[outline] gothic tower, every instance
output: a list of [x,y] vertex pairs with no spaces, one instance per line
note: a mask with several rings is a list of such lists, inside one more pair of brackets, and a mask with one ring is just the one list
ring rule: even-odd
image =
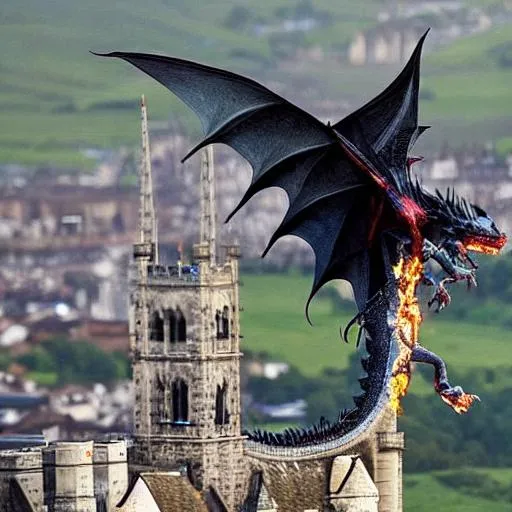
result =
[[186,470],[195,486],[204,491],[213,487],[231,511],[236,508],[243,493],[243,440],[240,422],[240,377],[238,265],[239,247],[234,245],[225,247],[226,253],[223,263],[219,263],[216,224],[213,155],[211,147],[202,152],[200,187],[200,240],[193,248],[193,261],[189,264],[179,261],[172,265],[165,265],[158,260],[156,218],[153,204],[146,110],[143,100],[142,108],[143,157],[140,174],[140,240],[134,246],[134,257],[137,270],[130,303],[130,336],[135,394],[134,417],[134,444],[131,454],[131,466],[135,469],[177,469]]

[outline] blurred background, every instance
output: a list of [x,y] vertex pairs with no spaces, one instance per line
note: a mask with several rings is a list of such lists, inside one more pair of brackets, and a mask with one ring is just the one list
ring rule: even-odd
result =
[[[7,394],[0,411],[1,432],[45,432],[49,436],[86,439],[106,431],[128,432],[131,427],[131,392],[127,317],[129,267],[138,214],[137,176],[140,159],[140,93],[146,94],[149,110],[154,180],[162,258],[173,263],[180,249],[186,257],[198,235],[198,159],[181,166],[180,160],[200,137],[200,124],[181,103],[161,87],[125,63],[94,57],[89,51],[139,51],[179,56],[249,75],[325,121],[335,122],[379,93],[401,69],[425,28],[432,27],[424,51],[420,97],[420,123],[433,126],[419,141],[415,152],[426,157],[417,167],[418,177],[428,189],[455,187],[457,192],[488,210],[502,230],[512,233],[512,0],[272,0],[186,0],[108,1],[102,0],[3,0],[0,12],[0,126],[0,393]],[[508,252],[498,258],[480,257],[479,288],[467,292],[462,285],[452,288],[453,304],[439,315],[425,312],[421,343],[446,358],[452,382],[483,399],[464,417],[457,416],[432,393],[432,369],[417,367],[399,427],[406,432],[405,473],[405,510],[512,510],[512,357],[512,255]],[[312,252],[299,239],[287,238],[279,242],[263,262],[258,258],[287,207],[283,192],[270,190],[256,196],[221,232],[221,242],[239,241],[243,249],[241,301],[242,305],[244,418],[247,427],[274,429],[316,421],[321,415],[331,418],[357,394],[358,356],[355,346],[342,344],[337,332],[354,314],[349,289],[337,282],[321,292],[312,307],[313,329],[306,324],[302,311],[311,286]],[[250,169],[233,151],[216,148],[217,196],[220,222],[238,202],[250,180]]]

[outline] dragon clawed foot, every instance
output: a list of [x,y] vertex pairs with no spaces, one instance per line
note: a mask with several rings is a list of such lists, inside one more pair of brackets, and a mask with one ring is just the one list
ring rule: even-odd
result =
[[481,401],[478,395],[465,393],[462,387],[458,386],[451,386],[447,380],[441,380],[436,383],[435,387],[436,391],[444,402],[452,408],[456,413],[461,414],[466,413],[475,401]]
[[457,266],[454,273],[451,277],[451,282],[462,281],[466,281],[468,289],[472,287],[476,287],[478,286],[475,274],[475,269],[467,269]]
[[446,307],[451,303],[451,297],[445,287],[443,281],[438,284],[435,292],[432,297],[427,304],[430,309],[437,302],[437,306],[435,310],[438,313]]

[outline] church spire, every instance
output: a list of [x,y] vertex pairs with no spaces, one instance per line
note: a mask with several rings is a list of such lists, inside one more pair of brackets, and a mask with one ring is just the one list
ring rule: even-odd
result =
[[213,149],[211,145],[202,151],[201,158],[200,195],[200,244],[208,246],[211,266],[216,264],[216,247],[217,243],[216,224],[216,210]]
[[141,102],[142,153],[139,175],[140,191],[139,222],[139,240],[140,244],[149,244],[151,247],[151,254],[150,258],[154,263],[158,263],[158,248],[157,223],[154,205],[150,151],[146,104],[144,95],[142,95]]

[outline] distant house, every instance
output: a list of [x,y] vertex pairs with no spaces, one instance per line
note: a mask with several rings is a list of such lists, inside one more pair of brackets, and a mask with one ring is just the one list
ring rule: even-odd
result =
[[406,23],[398,20],[385,23],[357,33],[350,45],[348,51],[348,60],[350,64],[357,66],[361,66],[369,64],[395,64],[404,62],[411,54],[420,37],[425,31],[426,27],[420,24]]
[[273,380],[280,376],[279,375],[287,373],[289,370],[289,364],[282,362],[268,362],[264,364],[263,371],[263,375],[265,378]]
[[433,180],[454,180],[458,178],[459,174],[459,170],[458,165],[456,159],[452,156],[444,158],[436,159],[432,164],[430,170],[430,178]]
[[84,339],[94,344],[107,352],[112,352],[117,351],[128,352],[129,347],[128,338],[128,323],[124,321],[110,320],[86,319],[73,332],[73,338],[79,340]]
[[510,231],[511,226],[512,196],[512,158],[504,159],[496,152],[492,144],[488,144],[484,147],[465,148],[457,151],[449,148],[444,148],[441,153],[428,164],[424,165],[419,175],[424,186],[431,191],[439,189],[444,193],[447,188],[453,187],[460,196],[465,198],[469,201],[476,203],[490,213],[498,225],[506,232]]
[[306,417],[307,405],[306,401],[302,399],[299,399],[294,401],[276,405],[258,404],[256,403],[252,405],[253,410],[257,411],[264,416],[274,420],[295,419],[302,419]]
[[399,64],[406,61],[411,54],[420,36],[430,27],[432,31],[429,37],[429,43],[431,47],[446,44],[465,36],[489,30],[493,23],[493,19],[479,7],[466,8],[462,2],[446,0],[425,0],[427,1],[408,2],[392,12],[383,12],[379,14],[379,24],[356,34],[349,47],[347,56],[349,63],[355,66],[361,66],[369,64]]

